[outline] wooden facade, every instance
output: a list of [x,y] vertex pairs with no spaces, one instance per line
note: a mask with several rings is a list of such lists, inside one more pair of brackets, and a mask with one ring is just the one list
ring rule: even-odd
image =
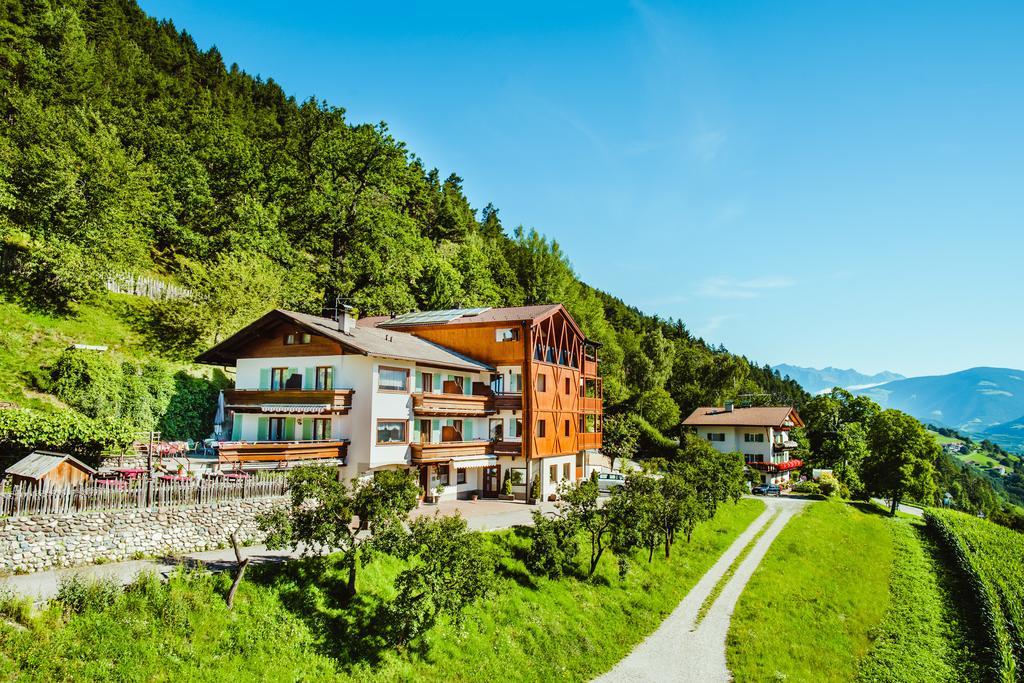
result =
[[233,389],[225,391],[225,406],[237,412],[261,412],[263,404],[292,405],[321,404],[327,407],[321,412],[325,414],[347,414],[352,406],[354,391],[350,389],[315,390],[311,389],[283,389],[279,390],[247,389]]
[[[255,358],[299,357],[341,355],[345,352],[338,342],[323,336],[312,333],[308,330],[297,325],[285,322],[280,322],[250,337],[236,352],[239,357]],[[290,335],[299,335],[296,339],[296,343],[286,343]],[[309,336],[308,342],[303,342],[302,334]]]

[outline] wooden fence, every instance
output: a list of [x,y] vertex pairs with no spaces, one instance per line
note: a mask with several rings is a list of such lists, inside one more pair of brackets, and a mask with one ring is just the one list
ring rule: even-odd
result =
[[180,482],[140,479],[122,488],[90,482],[79,486],[61,487],[33,484],[17,484],[11,490],[0,493],[0,516],[22,516],[87,512],[162,508],[258,499],[285,495],[287,491],[287,478],[283,476],[261,475],[239,481],[203,480]]
[[169,299],[184,298],[191,295],[191,289],[172,284],[150,276],[126,273],[108,276],[104,285],[111,292],[142,296],[158,301]]

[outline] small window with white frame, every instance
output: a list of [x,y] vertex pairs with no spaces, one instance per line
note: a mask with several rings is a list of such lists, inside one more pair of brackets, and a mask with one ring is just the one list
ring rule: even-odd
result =
[[500,342],[519,341],[519,330],[516,328],[496,328],[495,333],[495,338],[496,342]]
[[707,433],[707,440],[711,442],[725,442],[725,433]]
[[762,433],[744,433],[744,441],[747,443],[763,443],[765,440],[765,435]]

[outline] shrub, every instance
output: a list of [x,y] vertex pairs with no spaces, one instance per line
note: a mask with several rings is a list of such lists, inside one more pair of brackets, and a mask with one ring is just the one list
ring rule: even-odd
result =
[[101,453],[109,451],[123,451],[132,443],[132,426],[123,421],[109,418],[95,420],[72,411],[65,411],[50,414],[26,409],[9,409],[0,411],[0,449],[16,453],[39,449],[45,449],[68,453],[88,459],[98,457]]
[[570,518],[546,516],[539,510],[533,510],[532,515],[532,526],[526,528],[526,533],[531,542],[525,558],[525,565],[532,573],[557,578],[573,573],[575,566],[575,560],[578,549],[577,537],[578,527]]
[[58,588],[57,594],[54,600],[61,605],[66,613],[73,614],[80,614],[90,611],[101,611],[114,604],[123,592],[122,585],[111,579],[88,580],[77,575],[73,575],[62,580]]
[[821,487],[817,482],[811,481],[804,481],[796,484],[792,487],[793,492],[809,495],[817,495],[821,493]]

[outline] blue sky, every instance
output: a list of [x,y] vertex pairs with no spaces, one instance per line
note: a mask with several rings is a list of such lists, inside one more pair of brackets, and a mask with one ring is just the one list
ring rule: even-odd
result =
[[312,95],[348,109],[351,121],[385,121],[427,165],[459,174],[475,207],[494,202],[506,227],[533,226],[561,242],[584,280],[652,313],[681,318],[693,332],[758,361],[931,375],[978,365],[1024,367],[1024,289],[1021,285],[1024,230],[1024,3],[803,3],[799,2],[587,3],[389,3],[142,0],[143,9],[190,32],[203,48],[216,44],[227,62],[276,81],[300,100]]

